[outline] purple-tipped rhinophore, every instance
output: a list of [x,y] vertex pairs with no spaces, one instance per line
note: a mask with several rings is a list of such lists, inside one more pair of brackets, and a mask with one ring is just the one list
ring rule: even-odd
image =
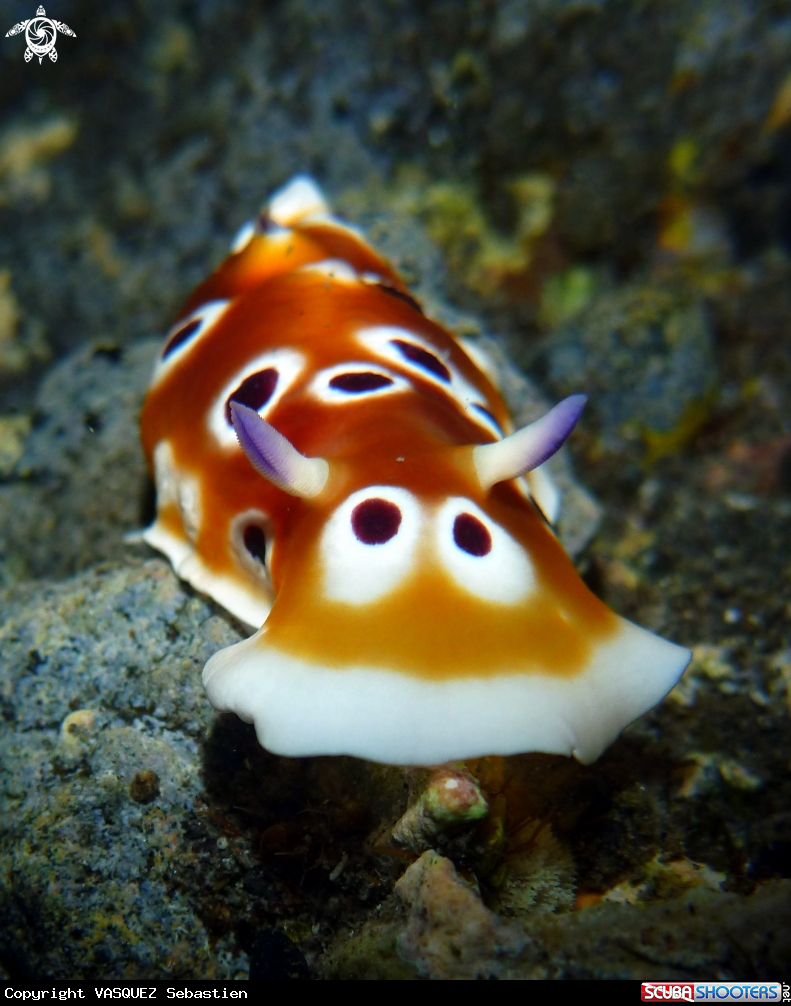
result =
[[289,449],[294,450],[288,441],[273,427],[260,417],[255,410],[236,402],[231,402],[230,406],[233,425],[240,444],[254,468],[265,477],[277,483],[290,481],[287,461],[287,453]]
[[523,456],[524,472],[532,470],[540,465],[560,449],[573,430],[587,401],[587,394],[575,394],[561,401],[546,414],[521,432],[531,431],[532,435],[525,444],[525,452]]
[[498,442],[474,447],[473,458],[482,486],[487,489],[498,482],[518,477],[540,466],[560,448],[569,436],[577,422],[588,397],[583,394],[575,394],[563,400],[540,419]]
[[328,464],[323,458],[308,458],[297,451],[290,441],[259,416],[256,411],[240,403],[231,401],[230,407],[233,424],[239,443],[255,470],[279,488],[292,495],[303,497],[314,497],[324,488],[328,474]]

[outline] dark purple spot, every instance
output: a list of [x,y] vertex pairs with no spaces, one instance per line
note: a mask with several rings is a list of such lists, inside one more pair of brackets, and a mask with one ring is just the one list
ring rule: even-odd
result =
[[260,526],[251,524],[244,528],[243,539],[245,547],[251,556],[259,561],[263,564],[266,558],[266,540],[264,532]]
[[167,342],[163,350],[162,355],[163,360],[173,353],[176,349],[188,340],[200,327],[202,323],[202,319],[198,318],[191,321],[182,327],[176,330]]
[[484,407],[476,403],[473,403],[473,407],[482,415],[492,423],[496,429],[502,433],[502,428],[496,419],[490,411]]
[[262,371],[253,374],[246,378],[232,394],[226,403],[225,413],[228,424],[232,425],[230,402],[236,402],[257,411],[265,405],[271,398],[277,385],[279,375],[275,368],[268,368]]
[[461,549],[471,555],[478,557],[486,556],[491,550],[492,544],[490,532],[478,518],[468,513],[462,513],[455,518],[453,532],[455,544]]
[[379,389],[395,383],[387,376],[371,372],[343,373],[332,378],[329,383],[331,388],[352,394],[358,394]]
[[424,314],[421,305],[409,294],[385,282],[380,282],[375,285],[384,292],[403,301],[411,306],[421,314]]
[[391,340],[391,344],[397,347],[404,358],[426,369],[445,382],[450,382],[451,374],[447,367],[433,354],[414,344],[401,340]]
[[362,502],[353,509],[351,516],[352,528],[358,540],[365,544],[376,545],[384,543],[394,537],[398,530],[402,519],[400,509],[393,503],[380,498],[374,498]]

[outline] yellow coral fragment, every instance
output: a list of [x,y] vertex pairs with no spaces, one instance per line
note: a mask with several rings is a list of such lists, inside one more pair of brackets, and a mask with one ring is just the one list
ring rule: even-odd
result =
[[664,863],[658,854],[643,867],[644,875],[639,882],[623,881],[606,892],[603,896],[602,901],[634,905],[643,902],[676,897],[692,889],[701,887],[714,891],[720,891],[726,878],[725,874],[717,872],[706,864],[696,862],[684,857]]
[[86,236],[86,242],[90,254],[105,276],[112,279],[119,276],[123,268],[124,263],[117,251],[115,239],[111,232],[98,223],[92,223],[88,229]]
[[23,415],[0,416],[0,477],[9,477],[23,453],[25,440],[31,428],[30,417]]
[[642,462],[645,468],[650,468],[660,459],[677,453],[686,447],[699,433],[709,417],[712,404],[708,396],[688,402],[678,423],[669,431],[642,430],[642,436],[647,449]]
[[770,134],[785,126],[791,119],[791,72],[789,72],[778,89],[774,100],[763,126],[763,131]]
[[20,198],[47,199],[51,186],[50,175],[41,165],[70,147],[75,141],[77,134],[77,123],[73,120],[62,115],[33,126],[20,126],[9,128],[0,139],[0,206]]
[[471,288],[482,294],[491,293],[510,277],[526,272],[532,263],[533,251],[531,244],[544,235],[550,227],[554,210],[555,184],[549,176],[534,172],[514,180],[507,186],[516,204],[517,217],[513,235],[509,237],[497,232],[480,205],[474,186],[448,182],[441,182],[428,186],[417,208],[424,216],[429,234],[445,251],[451,269]]
[[547,327],[554,327],[564,323],[579,315],[592,300],[595,290],[595,279],[592,271],[584,266],[574,266],[564,272],[552,275],[547,279],[542,288],[539,315],[540,321]]
[[668,161],[668,166],[673,177],[683,185],[693,184],[698,180],[699,174],[696,168],[699,157],[699,149],[697,144],[693,139],[684,138],[676,141],[671,149]]
[[11,285],[12,276],[10,270],[4,269],[0,271],[0,377],[24,372],[33,362],[48,359],[49,350],[40,327],[29,323],[20,337],[19,322],[23,315]]
[[20,314],[18,303],[11,287],[11,271],[3,268],[0,272],[0,344],[11,342],[15,336]]
[[523,242],[540,237],[547,232],[551,224],[554,210],[555,183],[549,176],[539,173],[532,173],[521,177],[510,183],[507,187],[515,199],[519,212],[517,231],[517,240]]
[[169,73],[177,69],[190,65],[194,60],[194,41],[193,34],[186,25],[175,22],[170,22],[163,27],[160,35],[149,53],[148,61],[153,68],[162,73]]

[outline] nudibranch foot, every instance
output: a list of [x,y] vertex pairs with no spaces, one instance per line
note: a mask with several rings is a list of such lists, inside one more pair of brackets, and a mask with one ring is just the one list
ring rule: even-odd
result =
[[575,394],[516,433],[486,361],[425,314],[392,268],[355,229],[334,218],[314,181],[301,175],[274,195],[256,220],[242,228],[226,261],[192,294],[165,342],[141,416],[142,439],[157,485],[157,518],[143,537],[168,556],[177,574],[258,631],[250,638],[216,654],[205,666],[204,681],[212,705],[254,723],[263,746],[288,756],[342,754],[402,765],[433,765],[476,756],[538,751],[594,760],[627,724],[659,701],[678,680],[691,654],[616,616],[586,588],[551,529],[562,499],[544,463],[570,435],[586,398]]
[[509,755],[529,751],[572,755],[585,764],[594,761],[626,725],[657,703],[673,686],[689,661],[689,652],[621,618],[614,637],[594,648],[587,666],[569,677],[526,671],[435,680],[387,670],[384,666],[323,667],[269,647],[265,630],[212,656],[202,676],[211,703],[219,710],[232,711],[255,726],[260,743],[274,753],[287,756],[334,754],[352,755],[390,764],[428,766],[486,755]]

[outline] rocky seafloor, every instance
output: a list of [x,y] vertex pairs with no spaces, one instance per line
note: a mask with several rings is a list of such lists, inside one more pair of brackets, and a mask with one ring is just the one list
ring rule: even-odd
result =
[[[0,963],[6,978],[441,979],[788,978],[791,958],[791,345],[791,7],[780,1],[493,0],[488,3],[116,3],[62,5],[77,38],[58,38],[59,62],[24,63],[20,38],[3,39],[0,109]],[[345,215],[365,228],[435,315],[457,331],[495,341],[510,404],[524,420],[559,396],[584,389],[591,402],[557,475],[567,494],[560,532],[590,587],[621,613],[695,651],[682,683],[591,766],[546,754],[473,761],[464,768],[472,809],[448,829],[430,809],[437,776],[344,758],[280,759],[261,750],[250,727],[210,709],[199,681],[204,661],[243,632],[225,612],[178,581],[162,558],[123,537],[151,516],[152,500],[135,426],[158,341],[190,287],[220,260],[235,230],[267,193],[297,170],[311,171]],[[31,16],[28,3],[0,1],[6,27]]]

